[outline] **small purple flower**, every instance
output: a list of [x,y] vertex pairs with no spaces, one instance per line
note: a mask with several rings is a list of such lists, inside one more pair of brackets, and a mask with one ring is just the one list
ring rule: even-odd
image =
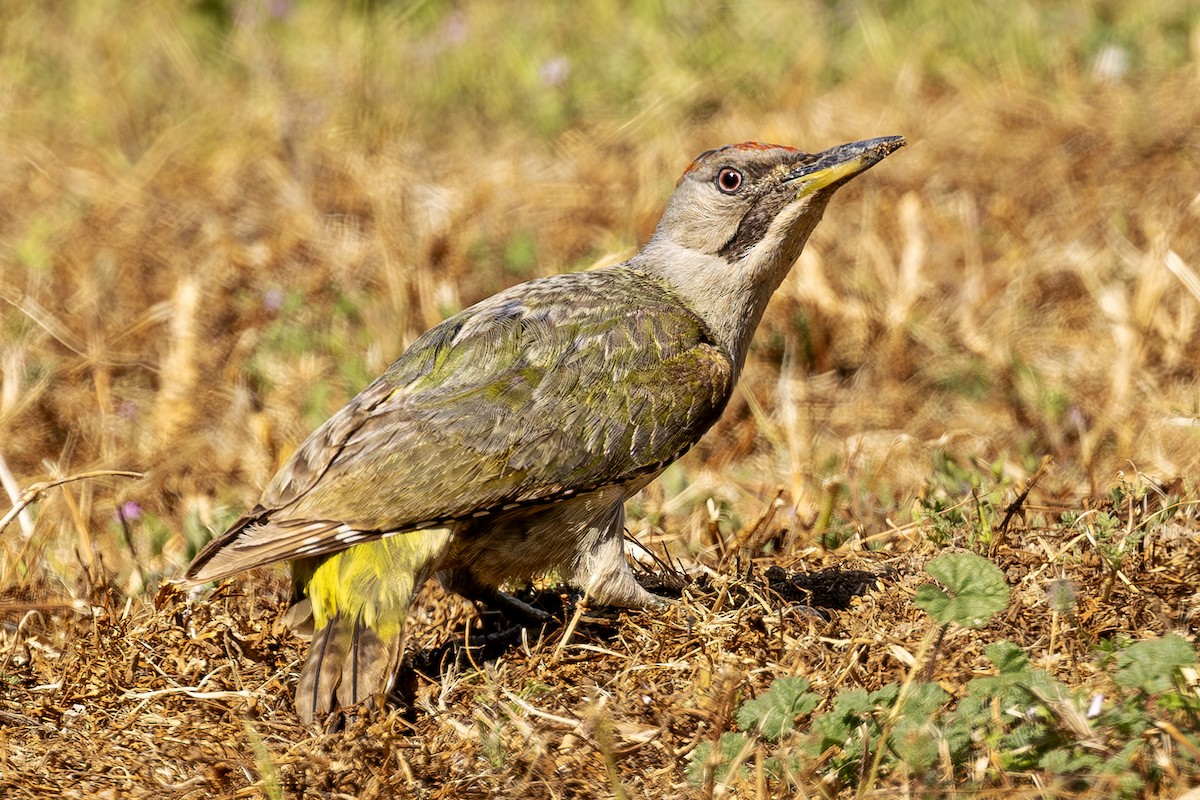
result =
[[281,309],[285,298],[282,290],[278,288],[271,288],[264,291],[262,298],[263,309],[273,314]]
[[276,21],[284,19],[291,14],[295,4],[292,0],[271,0],[268,3],[268,11],[271,18]]
[[118,509],[114,517],[118,522],[125,521],[135,521],[141,518],[142,512],[142,507],[138,502],[131,500],[124,502]]
[[571,61],[565,56],[558,56],[542,63],[539,69],[539,75],[543,84],[552,88],[557,88],[564,84],[571,74]]
[[449,14],[442,26],[442,37],[444,42],[451,47],[460,46],[466,42],[469,32],[469,27],[467,16],[464,12],[456,10]]

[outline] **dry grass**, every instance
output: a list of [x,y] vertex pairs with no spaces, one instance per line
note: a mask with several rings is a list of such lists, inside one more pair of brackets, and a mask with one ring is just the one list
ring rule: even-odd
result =
[[[64,483],[45,492],[1,533],[2,671],[0,785],[16,796],[611,796],[766,795],[778,785],[687,786],[684,756],[729,728],[736,703],[783,675],[806,675],[824,696],[901,679],[931,623],[908,602],[923,563],[945,545],[989,548],[1015,588],[1009,614],[983,631],[952,633],[936,665],[949,689],[984,667],[982,644],[1008,637],[1071,686],[1091,686],[1098,642],[1176,631],[1197,639],[1200,290],[1200,19],[1186,2],[1138,3],[1139,13],[1080,3],[1071,16],[1020,3],[965,16],[935,2],[904,8],[752,3],[717,14],[615,9],[594,0],[569,17],[513,3],[344,11],[307,4],[97,9],[88,4],[4,10],[0,98],[0,477],[10,498],[30,484],[102,469],[145,473]],[[178,571],[208,534],[244,508],[300,439],[443,315],[526,277],[621,260],[649,235],[676,175],[697,151],[728,141],[767,139],[813,148],[897,132],[912,145],[840,193],[767,315],[740,390],[720,426],[631,509],[633,534],[709,571],[708,584],[665,617],[632,614],[530,639],[489,663],[416,678],[413,709],[341,734],[311,737],[289,711],[299,645],[279,627],[284,582],[278,573],[251,574],[194,603],[157,584]],[[895,571],[856,606],[823,623],[726,590],[742,574],[733,544],[740,536],[781,564]],[[1170,511],[1136,552],[1110,570],[1089,521],[1122,480]],[[412,647],[426,653],[464,634],[467,610],[430,590]],[[975,496],[1011,502],[1046,454],[1054,459],[1002,543]],[[1044,593],[1051,578],[1069,578],[1080,594],[1079,614],[1051,624]],[[1041,776],[1010,775],[979,790],[1054,795]],[[945,533],[928,507],[964,503],[965,524]],[[872,791],[898,791],[908,779],[891,775]],[[1134,531],[1140,518],[1132,505],[1115,509]],[[1083,523],[1064,527],[1060,512],[1083,512]],[[797,793],[820,794],[813,776]]]

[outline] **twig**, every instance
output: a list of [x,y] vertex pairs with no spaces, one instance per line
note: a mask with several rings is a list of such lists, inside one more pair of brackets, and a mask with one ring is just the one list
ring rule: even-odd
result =
[[572,637],[583,614],[587,603],[588,597],[586,592],[584,596],[578,603],[574,614],[550,658],[550,663],[553,664],[557,663],[564,649],[569,641]]
[[1033,476],[1028,480],[1024,489],[1006,509],[1006,514],[1000,526],[999,534],[993,548],[997,547],[1007,533],[1008,527],[1013,517],[1022,510],[1024,503],[1034,486],[1038,483],[1048,470],[1053,461],[1051,455],[1045,455],[1041,460],[1038,467]]
[[42,496],[47,491],[58,486],[77,481],[112,476],[140,479],[144,477],[144,473],[122,470],[96,470],[66,477],[32,484],[22,491],[11,509],[0,520],[0,533],[4,530],[23,510]]
[[745,525],[735,535],[731,551],[736,552],[745,548],[753,550],[757,548],[749,546],[758,543],[753,541],[758,533],[769,525],[779,508],[783,505],[782,498],[785,488],[779,487],[774,497],[758,517],[753,521]]
[[[19,502],[21,491],[1,452],[0,454],[0,482],[14,505]],[[18,514],[23,535],[27,538],[33,534],[33,521],[28,512],[23,507]]]
[[537,708],[506,688],[500,687],[502,691],[508,699],[532,716],[548,721],[560,726],[573,729],[579,728],[582,722],[578,720],[552,714]]
[[167,696],[183,694],[191,698],[200,700],[238,698],[251,699],[255,697],[255,693],[250,690],[225,690],[203,691],[193,687],[170,687],[161,689],[144,691],[127,690],[120,695],[124,699],[152,699]]
[[1200,760],[1200,749],[1192,742],[1173,724],[1167,721],[1155,721],[1155,726],[1167,733],[1178,745],[1189,753],[1193,759]]

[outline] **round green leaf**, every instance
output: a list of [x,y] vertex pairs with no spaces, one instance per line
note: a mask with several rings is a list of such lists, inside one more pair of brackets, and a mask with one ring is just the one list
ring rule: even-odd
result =
[[970,628],[980,628],[988,624],[992,617],[1008,605],[1010,590],[1000,570],[985,559],[972,553],[954,553],[936,557],[926,567],[926,571],[936,580],[944,586],[945,590],[931,584],[925,584],[918,588],[914,600],[917,605],[943,624],[954,623]]
[[1179,669],[1196,664],[1197,653],[1186,640],[1175,634],[1170,634],[1159,639],[1137,642],[1117,655],[1116,681],[1119,685],[1139,689],[1148,693],[1159,693],[1169,691],[1174,684],[1174,676]]

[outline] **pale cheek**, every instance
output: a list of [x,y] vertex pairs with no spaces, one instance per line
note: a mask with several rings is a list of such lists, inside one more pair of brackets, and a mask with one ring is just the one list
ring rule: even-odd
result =
[[732,214],[728,208],[724,208],[717,198],[706,198],[699,202],[704,208],[699,208],[690,231],[691,247],[705,253],[715,254],[735,235],[740,215]]

